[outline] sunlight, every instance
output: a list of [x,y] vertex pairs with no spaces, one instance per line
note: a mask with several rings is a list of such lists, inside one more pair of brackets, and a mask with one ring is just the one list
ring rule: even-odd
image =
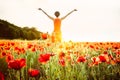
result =
[[75,34],[74,36],[73,32],[67,32],[69,31],[65,32],[63,30],[62,35],[63,41],[76,41],[74,42],[79,41],[80,41],[80,37],[78,38]]
[[63,41],[71,41],[69,40],[76,41],[120,41],[120,37],[118,37],[120,34],[120,25],[119,20],[120,22],[120,16],[119,11],[120,7],[119,2],[120,4],[120,0],[78,0],[72,0],[74,1],[66,0],[59,0],[61,1],[55,0],[30,0],[32,1],[26,0],[3,0],[4,1],[0,2],[0,11],[1,9],[0,15],[0,19],[2,19],[14,24],[20,27],[34,27],[38,30],[45,33],[48,32],[51,34],[53,30],[53,22],[44,14],[40,11],[39,12],[38,8],[41,8],[45,10],[50,16],[55,17],[54,14],[54,13],[56,10],[60,11],[60,18],[64,16],[70,11],[74,9],[78,9],[76,10],[78,11],[72,14],[63,21],[62,20],[61,28]]

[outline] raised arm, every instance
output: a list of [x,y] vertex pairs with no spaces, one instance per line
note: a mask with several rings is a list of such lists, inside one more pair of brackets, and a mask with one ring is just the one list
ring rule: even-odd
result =
[[51,18],[49,19],[54,20],[54,18],[48,15],[45,11],[40,8],[37,9],[40,10],[44,13],[44,14],[48,16],[48,18]]
[[75,9],[73,10],[63,17],[60,19],[63,20],[64,19],[69,15],[75,11],[78,11]]

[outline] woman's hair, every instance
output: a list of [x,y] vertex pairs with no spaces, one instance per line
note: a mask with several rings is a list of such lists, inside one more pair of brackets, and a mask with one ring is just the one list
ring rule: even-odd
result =
[[53,14],[57,17],[59,17],[60,13],[61,12],[57,11]]

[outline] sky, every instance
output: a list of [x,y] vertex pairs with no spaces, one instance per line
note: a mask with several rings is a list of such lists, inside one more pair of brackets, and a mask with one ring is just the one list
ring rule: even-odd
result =
[[62,22],[61,31],[62,29],[63,40],[66,41],[72,40],[73,41],[118,41],[119,43],[120,39],[120,15],[120,0],[0,0],[0,19],[7,20],[7,21],[16,25],[20,27],[34,27],[38,30],[43,32],[47,32],[51,34],[53,30],[53,21],[52,21],[44,14],[40,11],[39,12],[38,8],[41,8],[49,14],[50,16],[55,17],[54,14],[55,11],[59,11],[61,15],[59,16],[61,17],[65,16],[67,13],[74,9],[76,9],[79,11],[74,12],[71,14],[64,20]]

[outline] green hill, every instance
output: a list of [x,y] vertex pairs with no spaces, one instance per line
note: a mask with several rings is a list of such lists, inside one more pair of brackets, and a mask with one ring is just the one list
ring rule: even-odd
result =
[[3,20],[0,19],[0,39],[25,39],[30,40],[37,39],[41,38],[40,34],[43,33],[37,30],[33,27],[31,28],[27,27],[23,27],[23,28],[17,26],[7,21]]

